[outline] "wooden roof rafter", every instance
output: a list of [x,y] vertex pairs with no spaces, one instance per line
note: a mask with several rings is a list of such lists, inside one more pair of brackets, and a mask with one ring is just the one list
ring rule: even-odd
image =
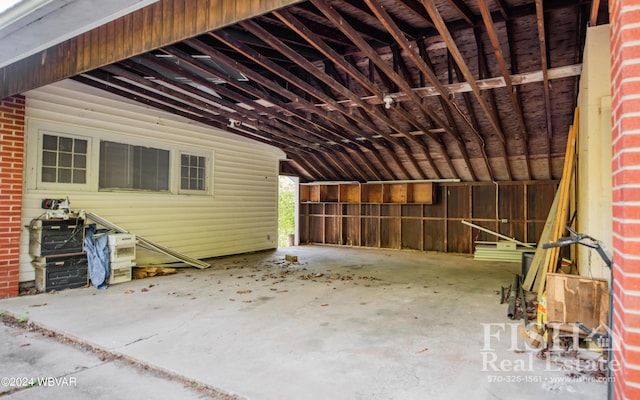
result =
[[[201,104],[200,106],[206,109],[219,109],[220,107],[236,111],[227,117],[250,124],[263,123],[286,134],[287,139],[295,142],[295,146],[302,146],[302,148],[314,148],[315,138],[300,134],[306,129],[305,125],[289,119],[286,124],[278,122],[274,113],[267,108],[254,103],[254,112],[231,101],[215,97],[188,84],[172,81],[157,73],[153,74],[154,80],[151,80],[113,65],[101,68],[102,69],[136,82],[140,85],[152,88],[176,96],[180,96],[185,102],[190,99],[173,91],[169,93],[169,86],[173,86],[195,95],[209,100],[211,104]],[[171,70],[200,85],[206,85],[210,83],[175,64],[158,60],[158,64],[164,64],[163,67]],[[329,150],[340,151],[322,142],[319,146]],[[220,86],[217,92],[234,95],[230,91]],[[161,85],[154,81],[162,81],[166,85]],[[146,74],[154,73],[145,69]],[[140,65],[135,68],[142,68]]]
[[[257,24],[250,21],[239,23],[246,29],[255,35],[263,38],[267,38],[271,45],[293,61],[337,92],[353,101],[360,107],[367,110],[367,114],[379,120],[383,123],[401,132],[404,131],[395,122],[371,105],[361,100],[361,98],[333,78],[327,74],[319,70],[307,60],[298,54]],[[407,151],[406,145],[400,144],[406,154],[408,159],[419,174],[421,179],[426,179],[427,177],[422,170],[413,156],[411,152]],[[391,137],[378,130],[372,122],[367,121],[366,125],[382,135],[389,140],[394,141]]]
[[[236,97],[237,101],[250,104],[275,118],[280,119],[287,123],[295,126],[302,131],[307,131],[321,141],[335,142],[338,146],[358,152],[362,152],[363,143],[352,140],[343,136],[336,135],[336,130],[329,128],[325,125],[317,123],[290,105],[280,103],[274,98],[269,99],[273,107],[263,107],[255,102],[250,102],[245,99]],[[192,66],[222,80],[253,97],[260,98],[264,97],[251,86],[237,82],[233,77],[226,76],[219,71],[206,67],[189,55],[175,48],[164,48],[163,52],[177,57],[184,63],[188,63]],[[252,79],[257,77],[255,73],[237,65],[217,51],[204,47],[194,40],[188,44],[199,50],[208,52],[210,56],[216,57],[216,61],[228,66],[238,68],[240,72],[248,74]],[[234,93],[222,86],[218,86],[214,89],[230,97],[234,97]],[[316,112],[321,112],[312,104],[307,104],[305,109]],[[365,165],[370,169],[374,169],[363,156]],[[280,109],[280,113],[275,113],[271,108]],[[371,145],[364,145],[369,150],[373,150]],[[287,96],[287,92],[281,91],[280,95]],[[280,90],[278,86],[272,86],[271,89]],[[292,114],[293,118],[287,117]],[[311,129],[314,125],[316,129]]]
[[[424,6],[444,40],[451,55],[460,69],[465,79],[470,86],[475,97],[488,120],[493,130],[496,134],[500,142],[507,171],[508,179],[512,180],[512,174],[509,165],[508,153],[506,147],[506,138],[493,110],[489,106],[481,94],[474,77],[471,73],[457,45],[453,39],[438,10],[429,0],[420,0]],[[486,142],[486,138],[482,139]]]
[[[289,76],[289,81],[303,91],[316,98],[329,104],[333,110],[337,111],[345,118],[345,122],[351,120],[369,128],[374,132],[384,134],[370,121],[350,113],[342,106],[335,102],[335,100],[326,95],[302,80],[293,76]],[[268,60],[264,59],[250,48],[237,41],[228,35],[223,31],[209,33],[212,35],[240,53],[241,53],[253,61],[258,63],[277,75],[286,76],[287,72]],[[400,143],[400,146],[407,155],[408,159],[418,167],[409,149],[404,144]],[[277,46],[282,50],[287,47],[278,41],[280,43],[272,42],[272,45]],[[355,126],[350,130],[362,132],[361,128]],[[324,79],[326,75],[322,76],[319,72],[315,72],[315,76]],[[422,170],[418,169],[419,173],[424,176]],[[298,60],[304,65],[303,58]],[[261,31],[262,34],[269,34],[265,31]],[[395,141],[389,137],[389,141]],[[291,55],[296,53],[287,53]],[[373,133],[368,136],[374,136]],[[313,67],[314,70],[318,70]]]
[[548,180],[552,178],[552,172],[550,156],[551,150],[551,144],[553,136],[552,114],[551,105],[551,98],[549,84],[548,68],[549,64],[547,56],[545,21],[543,0],[535,0],[536,8],[536,17],[537,21],[539,45],[541,65],[543,77],[543,86],[547,134],[546,139],[548,148],[547,155],[548,172],[547,176]]
[[496,59],[504,80],[511,104],[514,110],[523,139],[523,151],[526,162],[526,171],[525,180],[531,179],[531,172],[528,147],[528,133],[523,113],[520,106],[516,91],[512,83],[510,73],[505,60],[496,30],[488,5],[488,0],[478,0],[478,4],[480,8],[483,22],[493,48]]
[[[413,44],[407,40],[402,30],[396,25],[394,21],[378,0],[364,0],[367,4],[403,50],[422,74],[423,73],[440,94],[440,101],[448,121],[451,128],[446,131],[452,138],[458,149],[463,156],[467,170],[475,177],[468,156],[467,151],[463,144],[459,134],[449,114],[452,106],[451,101],[451,95],[444,87],[436,76],[432,67],[428,65],[424,58],[419,55],[415,50],[416,44]],[[463,120],[467,121],[464,115]],[[457,107],[456,111],[461,111]],[[456,171],[455,175],[458,175]]]
[[[423,104],[419,96],[417,96],[408,83],[397,74],[387,63],[383,61],[372,47],[360,36],[359,32],[349,25],[335,9],[329,5],[323,0],[311,0],[314,5],[339,29],[366,54],[370,61],[391,80],[418,106],[422,113],[432,119],[441,128],[450,131],[451,129],[441,118]],[[441,139],[428,130],[426,132],[440,148],[441,153],[449,165],[453,165]],[[418,143],[423,150],[426,145],[411,135],[406,135],[406,132],[398,132],[404,134],[413,141]],[[425,156],[429,158],[428,149],[426,149]],[[452,173],[457,176],[457,172],[453,168]]]

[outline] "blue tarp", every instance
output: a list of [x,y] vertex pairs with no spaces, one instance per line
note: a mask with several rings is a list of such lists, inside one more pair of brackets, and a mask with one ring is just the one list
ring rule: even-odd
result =
[[105,234],[97,236],[96,224],[91,224],[86,228],[84,243],[88,261],[88,267],[90,279],[93,285],[99,289],[107,289],[110,275],[110,254],[108,244],[108,236]]

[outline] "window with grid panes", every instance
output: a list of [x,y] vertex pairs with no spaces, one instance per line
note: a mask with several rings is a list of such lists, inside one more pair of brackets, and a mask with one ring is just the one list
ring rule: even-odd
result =
[[181,182],[180,186],[181,190],[192,191],[206,191],[206,157],[189,154],[181,154]]
[[86,184],[87,176],[87,140],[49,134],[43,134],[42,139],[42,161],[41,178],[42,182],[57,183]]

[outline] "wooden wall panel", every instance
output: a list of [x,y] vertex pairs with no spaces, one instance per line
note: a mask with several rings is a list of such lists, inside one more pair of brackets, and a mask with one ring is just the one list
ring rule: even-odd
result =
[[401,249],[401,228],[400,219],[396,218],[384,218],[380,220],[380,247],[384,248]]
[[515,220],[522,221],[524,218],[525,211],[523,207],[524,203],[524,189],[523,185],[502,185],[498,187],[498,218],[501,219]]
[[500,223],[499,221],[498,225],[499,229],[497,231],[502,234],[515,239],[525,242],[529,242],[528,235],[525,236],[525,222],[518,222]]
[[425,220],[423,226],[423,232],[424,242],[423,249],[426,251],[435,251],[444,252],[446,251],[445,244],[445,220]]
[[447,221],[447,252],[460,253],[469,253],[472,247],[470,240],[470,227],[463,225],[460,221],[452,220]]
[[472,215],[474,219],[495,219],[496,215],[495,211],[496,197],[496,189],[494,185],[483,185],[481,186],[474,186],[472,189]]
[[553,202],[558,184],[556,183],[552,183],[550,184],[545,184],[527,185],[527,215],[528,219],[541,220],[545,221],[547,217],[549,208],[550,208]]
[[447,203],[447,218],[464,218],[468,219],[470,216],[470,206],[469,202],[470,186],[450,186],[444,190],[448,190]]
[[324,218],[319,216],[309,216],[309,241],[313,243],[325,243],[324,236]]
[[[481,231],[477,229],[473,229],[472,234],[472,241],[496,241],[497,239],[494,235]],[[473,223],[484,228],[494,231],[498,231],[498,222],[494,220],[490,221],[472,220]]]
[[340,231],[341,219],[338,217],[325,217],[324,222],[325,220],[325,243],[330,244],[341,244],[341,238]]
[[401,248],[403,249],[422,250],[422,220],[417,218],[411,218],[402,220],[401,233]]
[[424,205],[423,210],[423,217],[435,217],[442,218],[445,216],[447,189],[446,187],[439,187],[441,188],[434,187],[434,203],[429,205]]

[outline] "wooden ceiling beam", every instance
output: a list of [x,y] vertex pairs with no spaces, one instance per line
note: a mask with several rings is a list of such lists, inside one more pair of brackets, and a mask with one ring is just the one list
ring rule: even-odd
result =
[[[471,94],[467,92],[462,93],[463,100],[468,111],[470,122],[473,128],[472,131],[476,143],[484,161],[488,176],[490,181],[495,181],[495,177],[486,152],[486,142],[481,132],[481,130],[475,111],[474,111],[471,99]],[[453,68],[459,82],[465,78],[457,65],[453,62]]]
[[[360,97],[343,86],[333,78],[319,70],[306,59],[291,49],[256,23],[251,21],[240,22],[244,29],[268,41],[273,47],[296,63],[302,68],[342,95],[358,103],[359,106],[367,110],[368,114],[380,120],[388,126],[395,127],[396,125],[391,119],[383,115],[371,105],[365,102],[361,101]],[[290,81],[297,85],[301,89],[318,98],[323,97],[330,100],[335,110],[371,129],[375,132],[378,132],[388,140],[396,141],[381,130],[371,121],[363,118],[357,118],[327,96],[319,96],[316,90],[306,83],[290,77]],[[256,62],[264,62],[263,66],[275,73],[284,75],[285,71],[281,71],[275,66],[270,64],[265,60],[260,60],[257,56],[246,49],[239,47],[237,42],[225,42],[232,47],[237,49]],[[404,146],[399,146],[404,149],[409,159],[412,159],[411,151]]]
[[552,179],[552,172],[550,156],[551,152],[553,133],[551,99],[548,72],[549,63],[547,57],[546,34],[544,16],[544,6],[542,0],[536,0],[536,13],[541,64],[543,79],[543,88],[545,108],[546,124],[547,133],[546,138],[548,150],[546,153],[547,155],[548,173],[546,179]]
[[[419,97],[414,93],[409,84],[392,69],[362,37],[359,32],[347,23],[337,11],[323,0],[311,0],[312,3],[338,28],[364,53],[376,66],[414,102],[419,106],[424,113],[428,115],[441,127],[445,129],[450,129],[439,116],[423,106]],[[439,138],[433,137],[438,142]]]
[[[426,179],[427,177],[419,166],[417,161],[413,155],[411,148],[399,138],[394,138],[387,141],[388,145],[385,150],[391,149],[393,154],[392,158],[396,163],[398,167],[405,176],[404,180],[413,178],[410,173],[402,163],[395,153],[394,146],[400,148],[406,156],[409,161],[418,172],[420,179]],[[360,113],[361,117],[371,122],[371,115],[361,108],[357,108],[356,111]],[[390,133],[384,136],[392,137]],[[428,154],[426,157],[429,158]]]
[[465,22],[467,22],[471,27],[475,26],[476,20],[476,15],[469,8],[464,2],[463,0],[447,0],[451,6],[451,7],[455,9]]
[[[377,149],[372,142],[354,140],[361,135],[361,131],[336,119],[328,112],[302,99],[268,79],[218,51],[209,47],[197,40],[190,40],[185,43],[200,52],[211,57],[226,67],[237,71],[264,87],[269,89],[285,98],[289,98],[292,104],[285,104],[274,98],[268,98],[269,101],[284,112],[298,117],[337,138],[336,142],[344,143],[355,151],[361,152],[365,149],[375,155],[379,155]],[[258,98],[266,97],[250,85],[226,77],[227,83]],[[199,68],[221,78],[220,74],[198,64]],[[308,112],[309,116],[305,115],[293,105],[294,103]],[[163,49],[168,53],[180,56],[175,50]],[[344,136],[343,131],[351,132],[355,137]],[[322,122],[318,122],[311,116],[316,115],[322,118]],[[334,123],[339,129],[328,127],[326,123]],[[363,160],[369,160],[363,156]]]
[[[409,96],[425,115],[427,115],[437,123],[439,127],[450,131],[452,129],[445,124],[440,117],[431,110],[424,106],[420,98],[412,90],[405,80],[400,77],[396,72],[381,59],[377,53],[360,35],[356,30],[347,23],[337,11],[323,0],[311,0],[314,5],[357,46],[365,53],[374,64],[402,90]],[[419,142],[420,146],[425,150],[425,156],[429,158],[428,149],[424,143],[410,136],[409,139],[414,139],[414,142]],[[429,132],[428,133],[434,141],[442,143],[440,138]],[[448,152],[444,152],[442,157],[449,158]]]
[[[206,118],[216,119],[224,123],[231,118],[240,118],[236,114],[221,108],[212,109],[211,104],[197,99],[163,85],[149,81],[141,77],[135,78],[129,74],[130,82],[123,81],[116,76],[98,70],[94,70],[84,75],[113,86],[143,95],[158,102],[167,104],[176,109],[181,109]],[[248,121],[241,127],[230,127],[224,124],[222,129],[231,131],[235,133],[241,129],[251,133],[252,137],[262,137],[269,141],[271,145],[277,144],[282,147],[287,148],[299,149],[304,152],[309,152],[311,147],[308,142],[302,141],[293,136],[294,130],[284,131],[278,127],[274,127],[271,122],[257,115],[255,120]]]
[[[575,64],[560,67],[550,68],[547,71],[549,80],[568,78],[580,76],[582,69],[582,64]],[[543,76],[542,71],[531,71],[533,72],[518,73],[510,75],[511,82],[514,87],[539,82],[543,82]],[[492,77],[476,80],[477,87],[482,91],[506,87],[505,82],[503,77]],[[447,91],[452,94],[473,92],[471,86],[462,77],[460,81],[443,85]],[[427,97],[440,96],[440,94],[434,86],[420,86],[412,89],[421,97]],[[409,99],[404,92],[389,93],[395,101],[400,102],[408,101]],[[371,104],[382,104],[381,97],[377,96],[363,96],[361,99]],[[338,103],[352,107],[356,106],[349,100],[339,100]],[[323,106],[322,104],[317,106]]]
[[[467,149],[464,143],[461,132],[458,128],[455,119],[451,110],[451,105],[453,101],[448,102],[440,95],[439,100],[440,104],[450,125],[455,133],[454,140],[463,158],[467,171],[471,177],[471,180],[475,181],[477,180],[477,176],[471,164]],[[426,64],[429,69],[433,71],[434,67],[430,59],[422,39],[417,42],[420,57]],[[475,129],[469,117],[468,118],[456,104],[455,108],[458,114],[462,116],[463,120],[473,129]],[[455,172],[456,177],[459,177],[459,173]],[[451,72],[448,77],[452,79]],[[451,164],[450,168],[456,169]]]
[[515,113],[522,136],[524,147],[524,153],[526,160],[526,173],[525,180],[531,179],[531,173],[528,152],[528,133],[523,113],[521,109],[517,94],[511,81],[510,74],[502,50],[495,26],[492,19],[488,5],[487,0],[478,0],[477,3],[480,9],[485,28],[491,42],[498,65],[503,77],[508,95]]
[[[380,113],[374,106],[361,100],[359,96],[327,74],[321,71],[309,61],[296,52],[256,23],[250,21],[246,21],[241,23],[244,28],[256,35],[264,38],[268,38],[269,43],[276,49],[309,73],[338,93],[354,102],[383,123],[397,130],[402,130],[389,118]],[[353,115],[343,109],[345,108],[331,98],[332,102],[328,104],[336,110],[353,119]],[[376,125],[369,121],[361,120],[355,120],[376,132],[380,130]],[[304,83],[299,82],[300,88],[314,95],[315,89]],[[328,96],[323,96],[328,99]]]
[[[366,157],[366,153],[363,152],[353,151],[352,157],[353,156],[359,159],[360,163],[364,165],[370,173],[373,178],[377,180],[384,180],[383,175],[379,172],[377,168],[374,167],[370,160]],[[355,164],[355,159],[354,162]]]
[[138,88],[134,88],[122,81],[115,80],[105,81],[100,77],[95,75],[98,71],[94,71],[89,73],[76,76],[71,79],[82,83],[147,105],[161,110],[193,120],[218,129],[225,130],[243,137],[273,146],[277,143],[284,151],[295,152],[302,154],[308,154],[309,152],[265,132],[258,134],[253,131],[249,131],[242,127],[236,128],[230,128],[226,126],[226,118],[208,113],[191,106],[185,105],[172,104],[163,99],[156,93],[152,93]]
[[[392,38],[384,31],[363,22],[351,16],[345,16],[345,22],[359,30],[361,32],[366,32],[366,37],[371,41],[373,46],[379,47],[386,46],[392,42]],[[316,11],[317,7],[314,8],[315,4],[306,1],[297,5],[296,8],[302,9],[313,14],[318,15]]]
[[[227,113],[227,117],[252,125],[258,121],[286,134],[285,137],[297,145],[304,147],[313,148],[314,144],[317,139],[304,136],[300,134],[301,126],[294,129],[288,125],[276,125],[275,120],[264,117],[255,111],[251,111],[239,106],[233,102],[218,98],[208,93],[202,91],[190,85],[172,81],[157,73],[153,74],[155,80],[162,81],[167,84],[210,101],[210,104],[204,103],[194,104],[198,107],[202,107],[209,110],[213,107],[215,108],[214,112],[219,113],[218,110],[231,109],[237,113]],[[163,92],[169,95],[178,97],[186,103],[195,101],[194,98],[171,89],[169,86],[162,85],[119,67],[111,65],[103,68],[103,69],[117,76],[121,76],[136,82],[139,85]],[[185,70],[174,64],[165,62],[163,66],[202,85],[210,83]],[[329,151],[336,149],[322,142],[320,146],[325,148]]]
[[317,180],[323,180],[327,181],[332,180],[330,176],[325,174],[326,172],[321,171],[319,167],[319,163],[314,162],[310,162],[309,158],[305,156],[301,157],[297,157],[296,160],[297,163],[302,166],[302,168],[308,171],[314,171],[309,173]]
[[[476,40],[477,51],[478,67],[480,78],[486,77],[489,75],[487,58],[479,27],[474,27],[473,31],[475,42]],[[491,111],[494,118],[497,122],[501,130],[502,128],[502,120],[500,117],[497,105],[496,96],[494,91],[488,91],[487,94],[491,107]],[[513,180],[512,176],[511,167],[509,161],[509,153],[506,142],[499,143],[506,169],[508,180]]]
[[509,20],[509,10],[504,0],[494,0],[495,3],[498,10],[504,19],[505,21]]
[[[271,114],[288,123],[305,126],[307,130],[323,140],[344,143],[345,136],[337,135],[334,129],[327,128],[325,124],[320,124],[313,120],[290,104],[282,103],[275,98],[259,91],[252,86],[242,82],[238,82],[236,79],[210,67],[204,65],[186,53],[175,48],[166,48],[162,51],[177,58],[182,62],[189,65],[194,68],[221,80],[252,97],[256,99],[267,99],[274,106],[270,107],[262,106],[256,101],[246,102],[238,93],[238,97],[234,97],[235,92],[221,85],[216,86],[215,90],[239,101],[256,107],[266,112],[272,108],[280,110],[277,114],[272,110]],[[234,68],[253,79],[254,75],[260,77],[260,75],[249,69],[241,66],[231,59],[214,50],[202,45],[198,45],[196,41],[192,41],[189,45],[198,47],[198,51],[207,51],[209,56],[215,57],[215,61],[225,65],[229,68]],[[308,110],[316,111],[318,109],[315,105],[309,104]],[[274,89],[280,89],[280,87],[271,82]],[[317,130],[310,130],[309,126],[317,127]],[[354,144],[350,139],[349,143]],[[290,114],[294,118],[289,118]],[[278,93],[282,95],[287,93]]]
[[196,114],[172,107],[164,103],[150,99],[146,97],[142,96],[135,92],[125,90],[114,86],[105,82],[82,74],[72,77],[71,79],[84,84],[88,86],[96,88],[149,106],[164,111],[220,129],[223,129],[225,123],[220,119],[215,119],[207,117],[204,117],[200,114]]
[[[410,36],[414,39],[424,35],[424,31],[416,28],[406,23],[402,20],[392,15],[394,21],[406,34]],[[372,14],[367,6],[363,0],[344,0],[346,4],[371,17],[375,18],[375,15]],[[367,30],[362,31],[367,33]]]
[[467,82],[471,87],[472,91],[490,123],[494,131],[501,142],[505,143],[506,139],[502,130],[491,109],[483,98],[471,72],[444,22],[439,12],[433,3],[428,0],[420,0],[427,11],[446,44],[452,56],[461,70]]
[[[424,58],[419,55],[421,54],[415,52],[415,44],[408,41],[400,28],[396,25],[391,17],[377,0],[364,0],[372,11],[393,37],[406,54],[418,68],[428,79],[441,94],[440,98],[441,104],[450,125],[452,120],[450,115],[446,115],[452,105],[450,94],[448,93],[434,73],[432,66],[428,65]],[[468,161],[466,150],[462,144],[461,138],[454,125],[451,125],[451,129],[445,130],[453,139],[467,164],[467,168],[471,171],[471,166]],[[449,162],[452,174],[457,178],[458,174],[453,165]],[[442,151],[446,154],[446,148],[442,145]],[[463,116],[466,122],[467,119]]]
[[[353,171],[360,177],[359,182],[365,182],[371,179],[367,174],[354,160],[352,155],[344,152],[339,152],[341,153],[337,153],[337,157],[341,158],[343,164],[346,168],[346,171]],[[351,173],[346,176],[349,177]]]
[[[215,32],[210,32],[210,34],[250,60],[257,63],[272,73],[311,96],[329,105],[332,110],[338,111],[338,113],[347,119],[352,119],[374,131],[378,131],[378,127],[373,126],[361,118],[355,117],[333,99],[301,79],[295,76],[278,65],[274,63],[249,47],[237,41],[223,30]],[[271,45],[276,46],[283,44],[279,42],[272,42]],[[362,128],[357,133],[358,136],[362,135]],[[245,28],[249,26],[249,22],[245,22]],[[300,96],[296,96],[297,101]],[[354,128],[350,130],[356,132]],[[305,58],[299,58],[301,61]]]
[[[210,56],[218,62],[226,66],[241,73],[251,80],[281,96],[290,100],[292,104],[296,104],[300,107],[313,114],[317,114],[327,121],[342,127],[347,132],[354,136],[347,136],[343,133],[320,125],[329,132],[342,139],[362,145],[362,143],[355,142],[355,139],[362,136],[362,131],[354,128],[344,122],[335,118],[330,113],[303,99],[298,95],[281,86],[274,81],[269,79],[218,51],[207,46],[198,40],[193,39],[185,41],[185,43],[202,53]],[[303,115],[291,105],[283,104],[275,98],[267,98],[268,102],[277,103],[284,107],[293,114],[305,118],[311,123],[318,123]],[[252,90],[250,85],[246,83],[242,84],[236,83],[241,90]]]
[[312,45],[328,59],[341,68],[374,96],[382,98],[383,94],[378,87],[374,84],[352,64],[330,46],[318,35],[304,23],[286,9],[283,9],[272,12],[277,17],[292,30]]

